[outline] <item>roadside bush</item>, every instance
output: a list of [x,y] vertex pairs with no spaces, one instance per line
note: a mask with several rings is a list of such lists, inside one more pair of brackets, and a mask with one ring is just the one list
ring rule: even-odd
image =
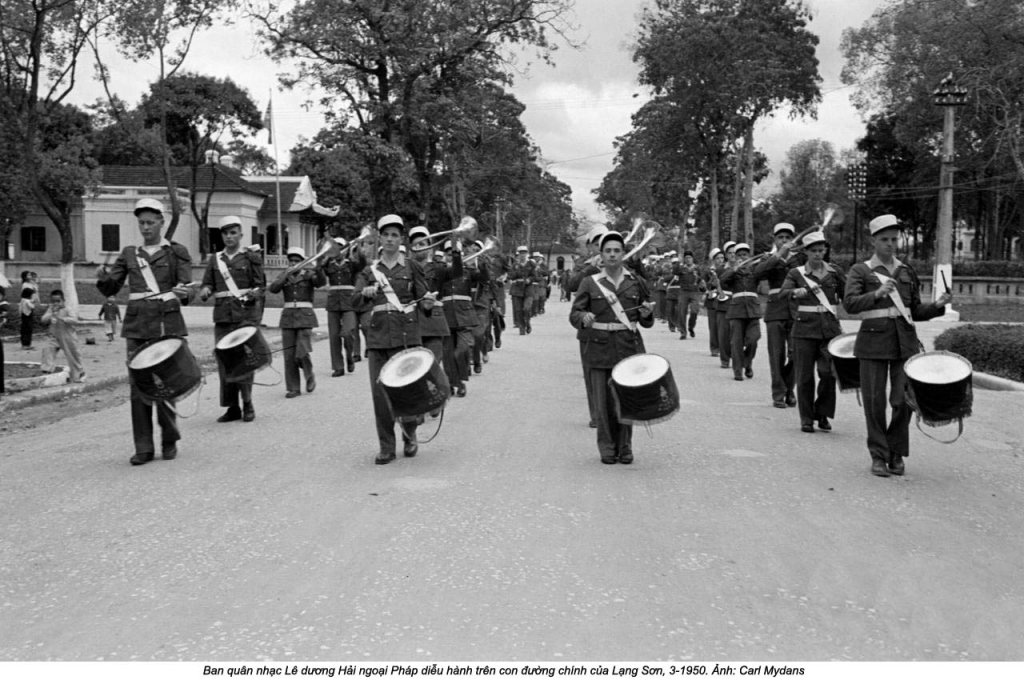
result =
[[975,370],[1024,383],[1024,325],[996,324],[967,324],[944,332],[936,338],[934,345],[936,349],[949,351],[962,355],[971,362]]

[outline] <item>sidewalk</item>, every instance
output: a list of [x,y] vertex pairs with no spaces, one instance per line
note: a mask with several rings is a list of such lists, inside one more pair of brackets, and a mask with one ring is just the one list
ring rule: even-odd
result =
[[[96,339],[96,345],[87,345],[80,336],[80,346],[86,378],[84,383],[73,383],[21,392],[9,392],[0,396],[0,413],[42,403],[59,401],[75,395],[86,394],[128,382],[125,341],[117,335],[111,343],[104,334],[102,325],[93,324],[99,313],[100,305],[82,305],[79,315],[88,325]],[[215,371],[213,322],[211,307],[183,307],[182,312],[189,330],[188,345],[204,373]],[[33,351],[23,351],[15,337],[4,345],[6,362],[41,362],[40,341]],[[281,345],[280,334],[277,328],[281,309],[267,308],[264,315],[264,322],[268,327],[260,329],[272,349],[279,349]],[[326,312],[318,308],[317,314],[320,327],[314,330],[314,342],[327,338]],[[64,355],[58,353],[58,364]]]

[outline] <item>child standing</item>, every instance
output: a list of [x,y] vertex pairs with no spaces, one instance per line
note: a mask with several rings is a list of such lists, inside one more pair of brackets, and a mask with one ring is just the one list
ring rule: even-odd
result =
[[117,322],[121,320],[121,313],[114,296],[109,296],[101,308],[98,318],[103,318],[107,337],[109,343],[113,341],[117,326]]
[[56,353],[63,349],[69,366],[71,382],[84,382],[85,375],[77,341],[77,334],[75,328],[79,321],[66,307],[63,292],[55,289],[51,294],[51,303],[42,318],[43,323],[50,323],[48,343],[43,348],[42,371],[47,372],[53,372],[56,368]]

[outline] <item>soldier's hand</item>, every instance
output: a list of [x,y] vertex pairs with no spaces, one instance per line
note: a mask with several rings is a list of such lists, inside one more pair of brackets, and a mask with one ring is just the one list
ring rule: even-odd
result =
[[936,302],[939,306],[944,306],[948,304],[952,301],[953,297],[951,293],[947,291],[940,295]]
[[96,278],[101,279],[106,277],[109,271],[108,265],[98,265],[96,273]]
[[891,279],[887,279],[875,293],[876,300],[891,294],[896,288],[895,281]]
[[375,296],[377,292],[377,285],[370,285],[362,288],[362,295],[367,298],[371,298]]
[[640,306],[639,313],[642,318],[647,318],[651,316],[654,304],[656,304],[652,302],[645,302]]
[[209,298],[212,293],[211,287],[207,286],[203,286],[199,291],[198,295],[201,301],[205,301]]
[[594,314],[590,312],[585,312],[581,317],[581,325],[586,328],[591,327],[596,318]]
[[802,298],[806,296],[808,292],[806,288],[800,287],[802,288],[797,288],[793,290],[793,296],[797,298]]

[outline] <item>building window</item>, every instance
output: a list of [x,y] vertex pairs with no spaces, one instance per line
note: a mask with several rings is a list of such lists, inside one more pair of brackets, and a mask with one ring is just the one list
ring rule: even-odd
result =
[[46,228],[33,226],[31,227],[21,227],[21,251],[46,252]]
[[120,252],[120,225],[116,224],[101,224],[101,250],[105,252]]
[[565,269],[565,260],[564,256],[558,256],[557,259],[557,270],[562,271]]
[[278,229],[277,225],[269,225],[266,229],[266,252],[269,254],[278,254]]

